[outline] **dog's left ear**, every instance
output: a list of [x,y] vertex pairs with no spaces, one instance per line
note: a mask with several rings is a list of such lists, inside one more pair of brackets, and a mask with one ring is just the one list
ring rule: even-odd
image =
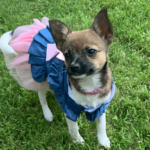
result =
[[114,37],[113,34],[113,30],[110,22],[108,18],[107,12],[107,8],[103,8],[97,15],[95,18],[94,22],[91,28],[93,30],[102,38],[104,38],[104,41],[105,39],[107,43],[109,44],[113,41]]
[[58,20],[52,19],[53,20],[49,20],[49,24],[51,31],[52,36],[55,42],[58,49],[61,50],[62,50],[62,47],[66,39],[68,34],[71,33],[71,30],[62,22]]

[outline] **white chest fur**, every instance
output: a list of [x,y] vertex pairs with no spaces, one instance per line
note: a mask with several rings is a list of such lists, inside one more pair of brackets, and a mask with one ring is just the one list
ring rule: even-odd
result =
[[[111,93],[111,92],[107,95],[104,97],[100,98],[99,95],[100,94],[90,95],[85,95],[77,91],[73,85],[72,86],[72,94],[76,102],[77,103],[83,105],[88,105],[90,107],[95,107],[104,103],[107,101]],[[80,87],[84,90],[90,92],[96,89],[101,87],[102,84],[100,82],[100,75],[98,74],[90,76],[87,77],[84,77],[79,83]]]

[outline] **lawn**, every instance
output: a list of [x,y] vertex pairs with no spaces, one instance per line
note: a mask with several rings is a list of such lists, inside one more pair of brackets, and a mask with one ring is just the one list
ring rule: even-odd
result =
[[[116,95],[106,111],[107,117],[107,133],[111,143],[111,150],[150,150],[150,4],[149,0],[92,0],[73,0],[75,1],[67,0],[5,0],[0,0],[0,36],[7,31],[15,29],[18,26],[23,25],[32,24],[32,19],[36,18],[40,19],[44,16],[61,20],[68,25],[69,28],[74,31],[89,28],[93,21],[94,17],[100,9],[106,6],[108,9],[109,18],[112,23],[115,37],[114,42],[110,45],[109,64],[113,74],[113,77],[117,87]],[[96,132],[96,123],[90,123],[85,118],[85,114],[82,114],[78,120],[80,132],[86,143],[83,145],[77,144],[73,144],[69,135],[65,119],[60,107],[57,103],[54,96],[47,92],[47,97],[48,103],[54,115],[54,121],[50,124],[43,118],[42,109],[39,102],[37,93],[21,88],[11,76],[5,66],[4,57],[0,51],[0,150],[83,150],[94,150],[103,149],[97,141]]]

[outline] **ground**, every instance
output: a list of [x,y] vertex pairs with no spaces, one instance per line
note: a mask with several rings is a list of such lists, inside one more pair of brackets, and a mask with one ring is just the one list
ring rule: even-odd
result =
[[[100,0],[102,1],[96,0],[93,1],[89,0],[74,1],[68,0],[54,0],[56,1],[48,0],[0,0],[0,35],[7,31],[15,29],[18,26],[32,24],[32,19],[35,18],[41,19],[44,15],[45,17],[58,19],[67,24],[67,25],[72,31],[84,29],[90,27],[95,16],[102,7],[107,7],[109,16],[112,23],[115,37],[114,42],[110,45],[109,63],[117,88],[116,95],[106,111],[107,119],[107,133],[111,143],[111,150],[146,150],[150,149],[150,5],[149,0]],[[5,66],[4,57],[0,51],[0,150],[31,150],[35,149],[40,150],[79,150],[92,150],[103,149],[97,141],[96,132],[96,123],[89,123],[85,118],[85,114],[82,114],[80,118],[78,119],[80,132],[82,136],[85,140],[86,144],[82,145],[73,143],[70,138],[64,116],[54,97],[49,93],[47,93],[47,97],[48,103],[54,115],[54,121],[50,124],[44,119],[38,98],[38,94],[35,92],[29,91],[19,87],[15,80],[10,76],[8,71]]]

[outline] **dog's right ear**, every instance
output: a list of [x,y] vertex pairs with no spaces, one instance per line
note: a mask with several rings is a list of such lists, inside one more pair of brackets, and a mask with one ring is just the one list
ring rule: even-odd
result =
[[62,47],[66,39],[68,34],[71,33],[71,30],[62,22],[58,20],[52,19],[53,20],[49,20],[49,24],[52,36],[55,42],[58,49],[61,50],[62,50]]

